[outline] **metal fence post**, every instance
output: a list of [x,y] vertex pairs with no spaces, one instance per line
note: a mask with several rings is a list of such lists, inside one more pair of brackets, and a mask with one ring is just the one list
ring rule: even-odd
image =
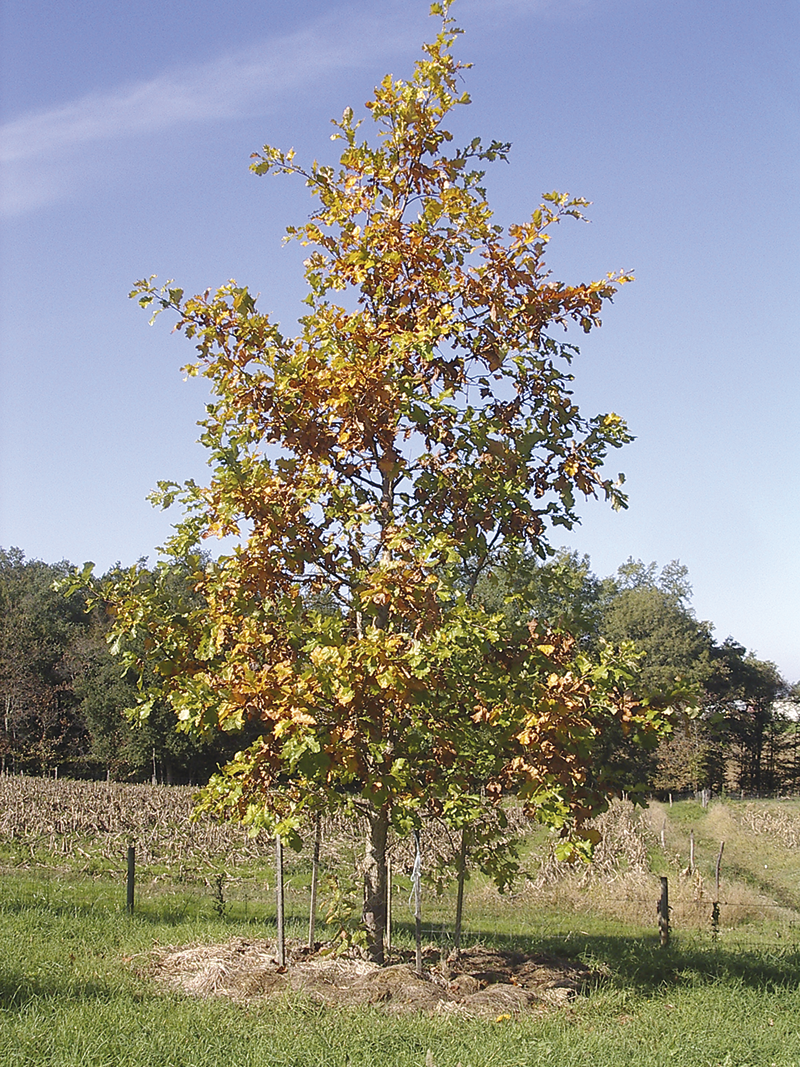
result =
[[276,885],[276,901],[277,945],[278,963],[280,967],[286,967],[285,932],[284,904],[283,853],[281,835],[275,836]]

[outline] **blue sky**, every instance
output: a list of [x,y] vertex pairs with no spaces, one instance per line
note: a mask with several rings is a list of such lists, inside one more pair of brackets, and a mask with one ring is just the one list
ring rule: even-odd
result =
[[[475,65],[465,78],[474,103],[457,114],[455,134],[512,141],[511,164],[493,167],[486,180],[499,223],[523,221],[546,190],[558,189],[591,199],[591,225],[563,225],[549,247],[553,274],[571,283],[633,268],[637,281],[620,292],[600,331],[582,339],[574,392],[587,414],[612,410],[626,418],[637,440],[610,461],[626,474],[631,509],[618,515],[597,501],[586,504],[581,528],[553,540],[590,554],[595,572],[608,575],[629,557],[688,565],[697,614],[779,667],[791,681],[800,678],[800,380],[798,365],[800,11],[793,0],[459,0],[452,12],[465,31],[458,54]],[[0,289],[0,546],[18,545],[29,557],[95,561],[100,569],[154,555],[171,522],[144,499],[159,479],[203,478],[205,463],[195,424],[203,412],[203,385],[179,374],[192,349],[163,319],[153,328],[127,294],[136,279],[153,273],[196,291],[234,278],[262,294],[260,303],[289,329],[301,310],[300,249],[280,244],[284,227],[309,214],[303,183],[251,175],[248,156],[266,142],[296,149],[301,160],[332,157],[329,120],[351,104],[358,115],[384,72],[404,77],[435,28],[424,0],[152,2],[4,0],[2,34],[2,285]]]

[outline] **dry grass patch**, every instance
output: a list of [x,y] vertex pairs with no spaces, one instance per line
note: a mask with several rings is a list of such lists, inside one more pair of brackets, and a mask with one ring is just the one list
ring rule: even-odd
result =
[[592,822],[602,836],[590,862],[565,862],[557,859],[552,849],[546,854],[537,871],[531,872],[521,890],[511,896],[514,903],[535,911],[537,905],[555,908],[561,911],[605,915],[624,922],[641,926],[654,925],[653,914],[660,890],[659,878],[650,871],[648,847],[648,828],[643,822],[644,813],[626,801],[615,801],[606,812]]
[[[721,860],[719,897],[723,926],[737,926],[776,923],[793,925],[800,913],[800,896],[797,891],[800,862],[797,857],[797,845],[800,841],[800,816],[795,805],[787,808],[780,802],[750,801],[714,801],[706,810],[699,810],[689,818],[676,804],[675,815],[667,805],[653,802],[643,817],[654,856],[661,855],[665,873],[670,874],[670,899],[678,925],[707,925],[712,903],[717,896],[715,868],[721,842],[725,845]],[[693,827],[695,838],[695,867],[690,867],[690,831]],[[663,850],[659,841],[664,829],[666,846]]]
[[749,833],[768,840],[783,849],[797,850],[800,845],[800,812],[795,805],[788,809],[779,802],[768,804],[762,802],[758,805],[748,804],[728,810],[737,824]]

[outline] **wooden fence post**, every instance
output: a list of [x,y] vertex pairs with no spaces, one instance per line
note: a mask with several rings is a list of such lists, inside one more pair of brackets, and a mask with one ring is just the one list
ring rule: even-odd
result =
[[129,846],[127,850],[127,900],[126,905],[128,913],[132,915],[134,911],[135,870],[135,846]]
[[454,940],[454,953],[457,958],[460,953],[461,936],[462,928],[464,887],[466,874],[466,865],[468,844],[467,830],[465,826],[462,830],[458,872],[457,895]]
[[661,876],[661,894],[658,906],[658,923],[660,935],[660,941],[661,947],[668,947],[670,935],[668,892],[668,878],[665,876]]
[[716,940],[719,933],[720,921],[720,908],[719,904],[721,863],[724,849],[724,841],[721,841],[716,863],[715,872],[715,896],[712,905],[712,917],[711,922],[713,939]]

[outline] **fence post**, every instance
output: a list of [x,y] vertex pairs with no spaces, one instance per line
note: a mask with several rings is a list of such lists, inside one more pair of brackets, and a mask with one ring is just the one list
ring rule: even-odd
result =
[[285,967],[286,963],[285,942],[283,861],[282,842],[280,835],[276,835],[275,840],[276,875],[276,899],[277,911],[276,915],[277,931],[277,945],[278,963],[280,967]]
[[391,856],[387,856],[386,865],[387,869],[386,888],[386,935],[385,939],[387,956],[391,954],[392,946],[392,921],[393,899],[393,873]]
[[422,977],[423,970],[422,965],[421,930],[421,855],[420,832],[415,830],[416,853],[412,876],[414,897],[415,919],[416,969],[417,976]]
[[715,871],[715,896],[712,905],[712,917],[711,922],[713,939],[716,940],[719,933],[720,921],[720,908],[719,904],[721,864],[724,848],[724,840],[720,844],[719,852],[717,857]]
[[126,905],[128,913],[132,915],[134,911],[135,866],[135,846],[129,846],[127,850],[127,900]]
[[312,874],[308,942],[309,951],[313,951],[315,947],[315,929],[317,902],[318,879],[322,830],[321,813],[316,813],[314,847],[312,861]]
[[668,878],[665,876],[661,876],[661,895],[658,904],[658,923],[660,935],[660,941],[661,947],[668,947],[670,935],[668,892]]
[[690,875],[694,875],[695,863],[695,844],[694,831],[693,828],[690,832],[690,850],[689,871]]
[[468,848],[467,830],[465,826],[462,831],[458,870],[457,895],[454,940],[454,954],[457,958],[460,952],[463,912],[464,884],[465,884],[467,852]]

